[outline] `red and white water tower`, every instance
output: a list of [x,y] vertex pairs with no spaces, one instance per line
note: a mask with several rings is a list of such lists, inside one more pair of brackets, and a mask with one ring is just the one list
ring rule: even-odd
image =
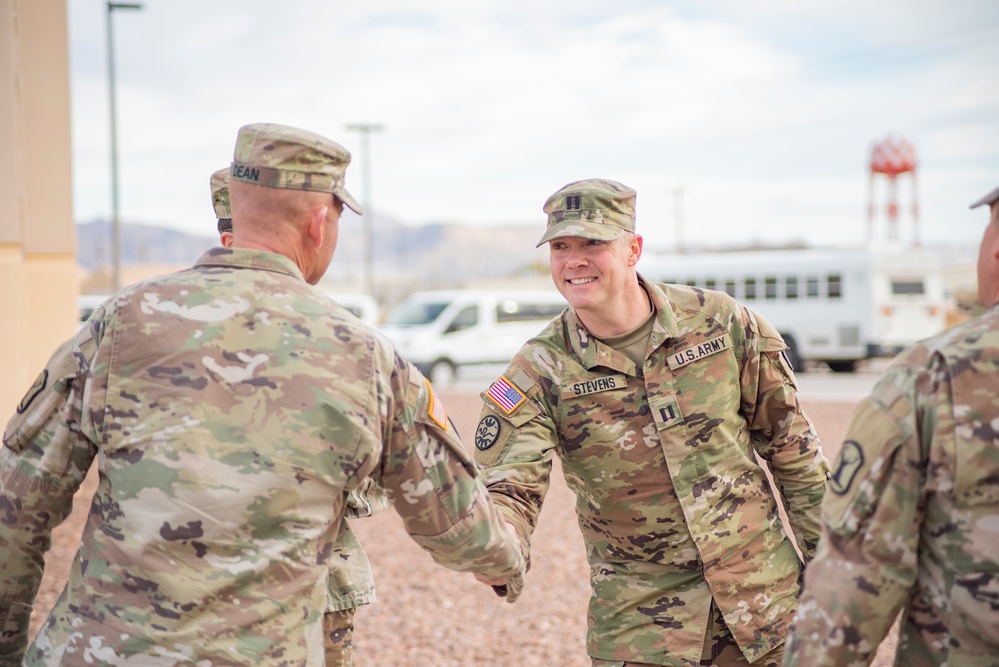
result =
[[[896,243],[899,239],[899,209],[898,194],[900,177],[907,176],[911,179],[910,191],[913,236],[912,243],[915,248],[919,246],[918,206],[916,192],[916,173],[917,161],[914,144],[903,138],[891,135],[873,145],[869,164],[868,215],[868,242],[874,241],[876,223],[883,218],[886,224],[886,240]],[[876,186],[879,181],[886,181],[881,196],[876,202]]]

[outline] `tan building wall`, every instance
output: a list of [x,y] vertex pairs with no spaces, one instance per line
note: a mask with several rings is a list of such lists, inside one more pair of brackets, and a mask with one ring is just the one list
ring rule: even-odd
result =
[[53,350],[74,331],[77,287],[76,234],[72,213],[70,113],[67,17],[65,0],[0,0],[0,199],[0,310],[6,322],[0,329],[0,418],[4,423]]

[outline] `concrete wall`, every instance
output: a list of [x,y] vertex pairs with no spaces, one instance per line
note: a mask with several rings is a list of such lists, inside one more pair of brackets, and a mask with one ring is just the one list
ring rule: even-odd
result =
[[5,422],[54,349],[75,331],[77,282],[75,226],[72,215],[72,188],[67,14],[65,0],[0,0],[0,314],[5,322],[0,328],[0,421]]

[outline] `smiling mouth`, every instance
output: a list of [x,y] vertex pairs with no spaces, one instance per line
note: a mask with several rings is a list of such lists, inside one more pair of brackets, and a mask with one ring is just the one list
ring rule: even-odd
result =
[[570,279],[566,281],[573,285],[581,285],[590,283],[595,281],[597,279],[594,277],[587,277],[589,278],[584,278]]

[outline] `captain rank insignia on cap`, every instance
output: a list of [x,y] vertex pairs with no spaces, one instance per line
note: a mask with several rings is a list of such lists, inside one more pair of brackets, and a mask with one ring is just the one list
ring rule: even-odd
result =
[[506,377],[502,376],[492,384],[486,394],[505,414],[509,415],[526,400],[526,396],[510,381]]

